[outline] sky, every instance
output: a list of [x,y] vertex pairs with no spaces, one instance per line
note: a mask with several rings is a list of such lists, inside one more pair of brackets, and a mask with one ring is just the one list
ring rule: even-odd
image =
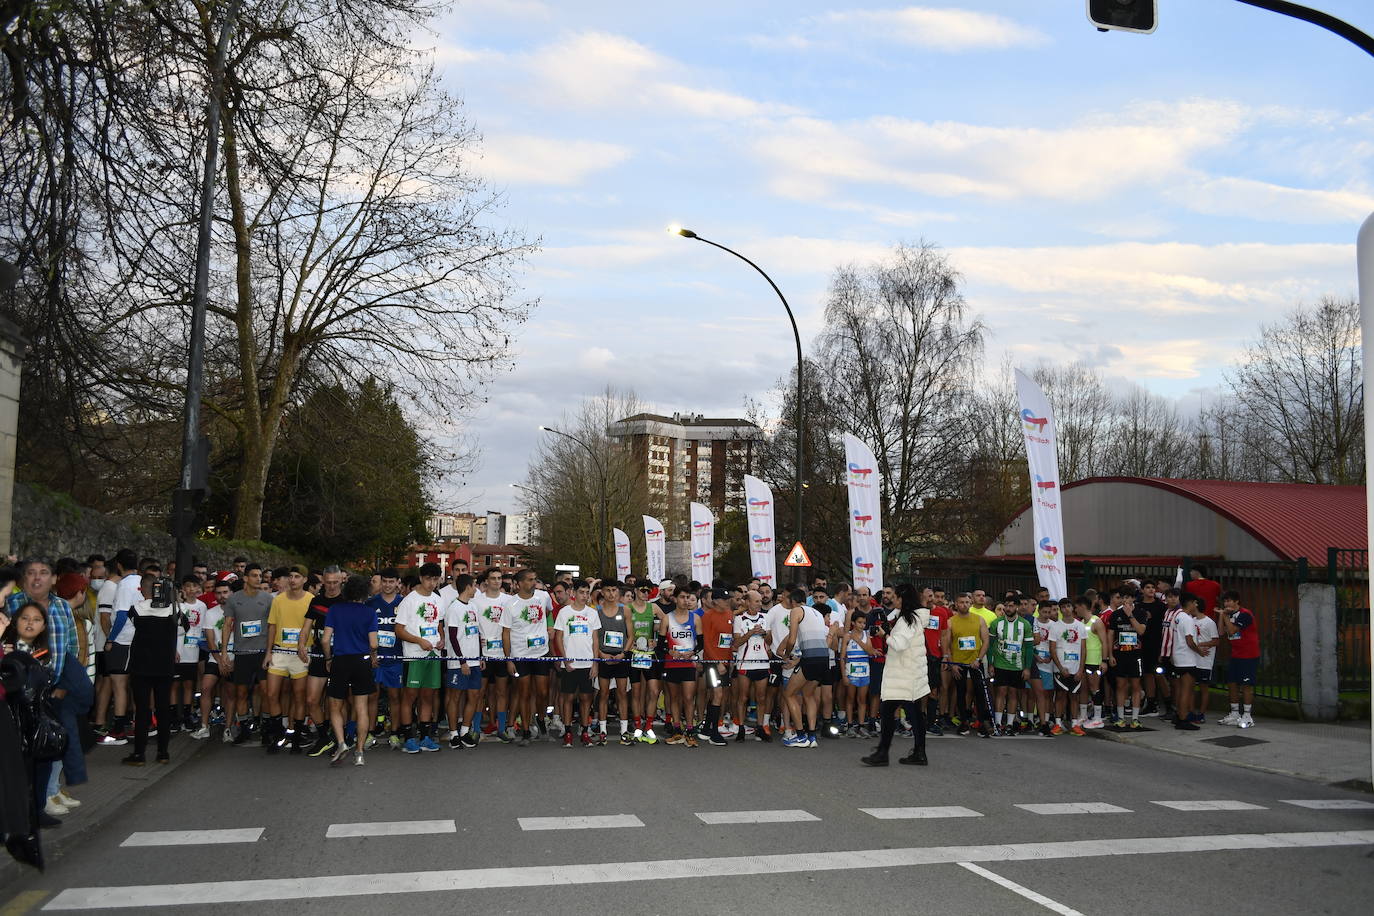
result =
[[[897,243],[938,243],[962,275],[967,304],[988,325],[987,364],[1084,360],[1114,380],[1131,380],[1186,407],[1221,391],[1224,370],[1260,329],[1299,303],[1355,295],[1354,236],[1374,204],[1374,58],[1320,28],[1229,0],[1162,0],[1156,34],[1098,33],[1086,20],[1083,0],[987,0],[926,5],[759,0],[681,4],[577,0],[465,0],[417,38],[483,138],[469,165],[505,197],[495,222],[542,241],[520,275],[521,295],[539,302],[468,428],[482,455],[475,471],[441,481],[435,494],[442,509],[517,511],[523,473],[542,433],[609,386],[632,390],[653,411],[742,417],[748,400],[764,400],[795,362],[789,324],[771,289],[744,264],[708,246],[666,233],[674,222],[746,254],[769,272],[793,305],[807,350],[821,325],[828,280],[837,267],[878,261]],[[1374,34],[1374,5],[1366,0],[1311,0],[1322,9]]]

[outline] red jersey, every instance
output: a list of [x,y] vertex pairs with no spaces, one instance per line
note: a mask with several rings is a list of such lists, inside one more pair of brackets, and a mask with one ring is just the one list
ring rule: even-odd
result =
[[1252,659],[1260,657],[1260,649],[1258,629],[1252,612],[1243,608],[1230,612],[1225,612],[1233,625],[1239,628],[1236,632],[1229,635],[1231,657],[1237,659]]
[[701,616],[703,643],[703,659],[711,661],[725,661],[730,659],[732,654],[733,628],[733,617],[728,611],[712,610],[703,612]]
[[1199,579],[1186,582],[1182,587],[1184,592],[1197,596],[1202,602],[1204,612],[1214,615],[1223,588],[1218,582],[1207,579]]
[[930,609],[930,617],[926,625],[924,632],[928,657],[941,658],[942,654],[941,639],[943,631],[948,628],[951,612],[949,608],[941,606],[937,606]]

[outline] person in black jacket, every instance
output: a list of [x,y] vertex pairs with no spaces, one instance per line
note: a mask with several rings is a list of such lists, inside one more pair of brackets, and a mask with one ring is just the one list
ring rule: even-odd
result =
[[180,610],[175,587],[169,577],[153,581],[150,597],[136,604],[128,615],[135,629],[130,651],[131,686],[135,708],[135,730],[134,751],[121,761],[129,766],[143,766],[151,719],[155,713],[160,726],[157,733],[157,763],[169,763],[170,694],[177,657],[178,627],[188,626],[184,613]]

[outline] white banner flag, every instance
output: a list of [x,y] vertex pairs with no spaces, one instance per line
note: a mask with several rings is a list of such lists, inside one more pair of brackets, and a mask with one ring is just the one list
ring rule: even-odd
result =
[[624,531],[618,528],[612,528],[617,572],[617,579],[622,583],[631,571],[631,558],[629,537]]
[[847,469],[846,479],[848,488],[852,561],[852,579],[854,587],[867,586],[875,597],[883,587],[880,493],[880,477],[874,455],[867,445],[850,434],[844,434],[843,439]]
[[690,505],[691,533],[691,562],[692,578],[699,583],[709,586],[713,578],[714,528],[715,519],[709,508],[693,501]]
[[655,586],[665,578],[665,536],[663,526],[658,520],[646,515],[642,515],[646,546],[647,573]]
[[768,485],[758,478],[746,474],[743,479],[744,485],[749,542],[749,552],[753,576],[771,586],[776,586],[776,545],[774,541],[774,510],[772,493]]
[[1051,406],[1039,386],[1020,370],[1016,370],[1015,377],[1020,409],[1019,417],[1025,440],[1031,484],[1033,532],[1033,555],[1040,585],[1049,591],[1051,599],[1057,600],[1067,596],[1066,571],[1066,555],[1059,492],[1060,485],[1056,446],[1056,428]]

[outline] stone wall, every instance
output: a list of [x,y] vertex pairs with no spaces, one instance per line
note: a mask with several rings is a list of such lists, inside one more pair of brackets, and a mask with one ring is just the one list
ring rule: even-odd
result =
[[[35,555],[55,559],[66,556],[82,559],[92,554],[112,555],[121,548],[130,547],[141,557],[156,557],[165,562],[174,556],[175,542],[171,535],[151,525],[142,525],[125,518],[110,516],[77,504],[67,495],[20,482],[14,485],[12,552],[20,557]],[[263,544],[214,540],[197,542],[194,555],[214,569],[227,569],[234,556],[245,556],[266,566],[288,565],[300,561],[300,557]]]

